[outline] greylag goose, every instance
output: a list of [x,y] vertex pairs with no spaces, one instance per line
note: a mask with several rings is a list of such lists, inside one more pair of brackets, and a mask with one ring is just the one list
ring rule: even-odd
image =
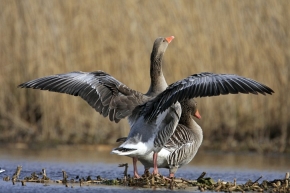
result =
[[163,148],[174,133],[180,120],[182,108],[179,102],[182,101],[198,97],[218,96],[219,95],[244,93],[245,94],[272,94],[274,91],[270,88],[254,80],[231,74],[216,74],[205,72],[206,73],[195,74],[174,83],[168,86],[167,89],[143,105],[137,106],[133,112],[135,122],[131,124],[131,129],[125,142],[118,147],[112,150],[112,153],[133,157],[138,159],[143,158],[153,151],[153,174],[158,174],[158,165],[157,160],[158,154]]
[[82,98],[92,107],[98,112],[105,117],[109,117],[110,121],[118,122],[122,119],[128,117],[129,122],[135,122],[132,119],[132,111],[138,106],[145,103],[158,94],[166,89],[167,85],[162,70],[162,59],[168,45],[174,38],[174,35],[166,38],[160,37],[155,40],[150,58],[150,74],[151,82],[150,87],[147,93],[143,94],[137,91],[131,89],[110,75],[103,71],[85,72],[78,71],[62,74],[51,75],[26,82],[19,85],[20,88],[30,88],[50,91],[68,94],[75,96],[79,96]]
[[[18,87],[25,88],[31,88],[69,94],[75,96],[79,96],[85,100],[92,107],[98,112],[105,117],[109,117],[110,121],[113,121],[117,123],[122,119],[128,117],[129,123],[134,121],[134,117],[131,116],[134,109],[138,106],[147,102],[161,92],[165,90],[168,85],[167,84],[162,71],[162,64],[163,56],[169,44],[174,38],[174,36],[165,37],[158,37],[154,42],[150,58],[150,77],[151,83],[148,91],[145,95],[139,92],[131,89],[110,75],[103,71],[89,72],[73,72],[48,76],[26,82],[19,85]],[[136,164],[137,159],[133,157],[133,165],[136,170],[134,170],[134,175],[138,177]]]
[[[189,163],[193,159],[197,152],[202,142],[203,138],[203,133],[201,127],[193,120],[193,116],[200,119],[201,117],[197,109],[197,104],[194,99],[191,99],[180,102],[182,110],[181,116],[178,124],[174,132],[171,136],[167,142],[158,154],[157,163],[158,168],[169,168],[169,177],[173,178],[177,169]],[[139,161],[144,165],[145,170],[148,170],[152,167],[154,167],[152,158],[153,156],[153,152],[139,157]],[[128,138],[119,138],[116,142],[124,142]],[[134,167],[134,174],[137,169]]]
[[[147,93],[143,94],[128,87],[110,75],[102,71],[88,72],[72,72],[64,74],[51,75],[26,82],[19,85],[22,88],[32,88],[68,94],[81,97],[98,112],[112,121],[117,122],[127,116],[131,129],[127,139],[118,149],[113,150],[114,153],[136,157],[147,154],[153,151],[154,164],[157,160],[157,154],[163,147],[174,132],[181,114],[181,107],[178,101],[184,100],[196,97],[215,96],[222,94],[251,93],[271,94],[273,91],[268,87],[253,80],[235,75],[205,73],[195,74],[173,84],[168,87],[162,72],[162,61],[163,55],[168,45],[174,37],[173,36],[166,38],[157,38],[154,43],[150,59],[151,64],[150,69],[151,84]],[[159,172],[155,163],[154,173]]]

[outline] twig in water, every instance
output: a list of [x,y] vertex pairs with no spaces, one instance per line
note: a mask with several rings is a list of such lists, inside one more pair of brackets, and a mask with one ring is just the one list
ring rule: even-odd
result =
[[68,177],[65,171],[63,169],[62,171],[63,175],[63,179],[62,183],[66,184],[67,183],[67,179]]
[[125,167],[124,174],[125,178],[126,177],[128,176],[127,172],[128,168],[128,163],[124,163],[126,164],[119,164],[119,167]]
[[46,171],[44,167],[42,170],[42,175],[45,176],[46,176]]
[[261,176],[255,181],[254,182],[253,184],[257,183],[263,176]]
[[43,175],[42,179],[45,180],[49,180],[49,178],[47,177],[45,168],[43,168],[42,171],[42,175]]
[[288,171],[285,175],[285,180],[289,179],[290,174],[289,173]]
[[19,178],[20,173],[22,169],[22,166],[17,166],[17,168],[14,174],[13,175],[12,179],[13,179],[15,180]]
[[202,178],[206,175],[206,172],[202,172],[202,174],[196,179],[198,180]]

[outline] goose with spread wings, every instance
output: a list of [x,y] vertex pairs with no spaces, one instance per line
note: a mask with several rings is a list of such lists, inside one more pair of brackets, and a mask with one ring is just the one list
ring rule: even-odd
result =
[[[111,121],[118,122],[122,119],[127,117],[131,128],[130,132],[126,141],[120,147],[113,150],[114,153],[136,157],[147,154],[153,151],[155,162],[157,158],[157,154],[167,142],[178,124],[181,114],[181,107],[179,101],[196,97],[215,96],[222,94],[251,93],[271,94],[273,91],[268,87],[253,80],[234,75],[206,73],[196,74],[168,86],[163,75],[162,68],[162,61],[165,50],[174,37],[172,36],[165,38],[157,38],[154,43],[150,59],[150,74],[151,82],[150,87],[147,93],[143,94],[128,87],[107,73],[102,71],[88,72],[74,72],[47,76],[26,82],[19,85],[22,88],[31,88],[69,94],[75,96],[79,96],[83,99],[98,112],[105,117],[109,117]],[[158,172],[155,168],[154,173]]]
[[85,72],[78,71],[62,74],[51,75],[26,82],[19,85],[20,88],[30,88],[44,90],[78,96],[85,100],[86,102],[98,112],[105,117],[109,117],[110,121],[113,121],[117,123],[122,119],[128,117],[129,122],[133,122],[131,114],[136,107],[145,103],[166,89],[168,85],[165,80],[162,70],[162,64],[163,56],[169,44],[174,38],[174,35],[166,38],[162,37],[157,38],[154,42],[150,58],[150,77],[151,82],[150,87],[147,93],[143,94],[130,88],[109,74],[103,71]]
[[144,104],[139,106],[134,109],[133,114],[136,117],[134,122],[131,126],[131,130],[125,142],[118,147],[112,150],[112,153],[120,155],[124,155],[141,159],[153,152],[153,174],[158,174],[158,154],[165,146],[173,135],[179,123],[182,112],[182,108],[180,103],[198,97],[206,97],[230,94],[236,94],[240,93],[247,94],[272,94],[274,91],[269,87],[254,80],[233,74],[217,74],[205,72],[198,74],[194,74],[186,78],[169,85],[166,90]]
[[[98,112],[105,117],[109,117],[110,121],[113,121],[117,123],[122,119],[127,117],[131,126],[135,121],[136,115],[132,116],[133,110],[140,105],[144,104],[166,89],[168,85],[163,75],[162,68],[162,63],[164,54],[169,44],[174,39],[174,35],[168,37],[159,37],[154,42],[150,58],[150,79],[151,83],[148,91],[145,95],[139,92],[131,89],[107,73],[102,71],[88,72],[83,72],[79,71],[62,74],[52,75],[33,80],[20,84],[19,87],[24,88],[30,88],[62,93],[78,96],[82,98],[92,107]],[[136,158],[133,158],[133,163],[135,169],[136,167]],[[135,177],[138,177],[137,171],[134,170]]]

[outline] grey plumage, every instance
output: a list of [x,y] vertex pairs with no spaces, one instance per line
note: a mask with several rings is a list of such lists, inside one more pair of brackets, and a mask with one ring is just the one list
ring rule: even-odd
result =
[[[252,93],[270,94],[274,91],[266,86],[256,81],[236,75],[205,73],[195,74],[172,84],[168,87],[162,72],[162,57],[169,43],[174,37],[173,36],[166,38],[157,38],[154,43],[151,55],[150,75],[151,79],[151,84],[147,93],[143,94],[137,91],[131,89],[110,75],[102,71],[90,72],[72,72],[64,74],[53,75],[37,79],[20,84],[19,87],[24,88],[31,88],[63,93],[81,97],[98,112],[112,121],[118,122],[127,116],[131,129],[127,139],[120,147],[112,151],[121,155],[140,156],[153,152],[158,152],[163,149],[166,144],[170,145],[170,139],[174,132],[179,129],[178,123],[181,118],[181,107],[179,103],[197,97],[215,96],[223,94]],[[180,149],[183,155],[186,155],[185,150]]]
[[131,115],[135,107],[142,104],[146,101],[148,101],[150,97],[131,89],[110,75],[102,71],[90,72],[78,72],[69,72],[71,73],[53,75],[37,79],[20,84],[19,87],[24,88],[31,88],[51,91],[56,92],[69,94],[75,96],[79,96],[85,100],[88,104],[105,117],[109,116],[109,120],[117,122],[126,117]]
[[240,93],[247,94],[271,94],[275,92],[269,87],[254,80],[236,75],[232,74],[217,74],[205,72],[199,74],[195,74],[174,83],[168,86],[166,90],[149,102],[145,104],[146,106],[144,111],[146,120],[149,121],[153,119],[160,113],[178,101],[181,101],[193,98],[214,96],[230,94],[236,94]]
[[[182,166],[187,164],[193,159],[199,148],[202,142],[203,138],[202,130],[198,124],[193,120],[193,116],[196,116],[197,108],[196,103],[193,98],[190,100],[186,100],[181,102],[182,112],[179,122],[174,132],[167,141],[158,155],[157,163],[159,168],[168,168],[170,175],[174,175],[178,168],[182,167]],[[149,168],[153,167],[153,152],[138,157],[138,160],[144,165],[145,169],[149,169]],[[118,138],[117,142],[126,142],[126,137]]]

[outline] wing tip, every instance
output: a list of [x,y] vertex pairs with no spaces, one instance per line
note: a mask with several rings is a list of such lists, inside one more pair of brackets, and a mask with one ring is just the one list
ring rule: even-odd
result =
[[18,85],[17,88],[26,88],[26,86],[27,88],[26,83],[22,83]]

